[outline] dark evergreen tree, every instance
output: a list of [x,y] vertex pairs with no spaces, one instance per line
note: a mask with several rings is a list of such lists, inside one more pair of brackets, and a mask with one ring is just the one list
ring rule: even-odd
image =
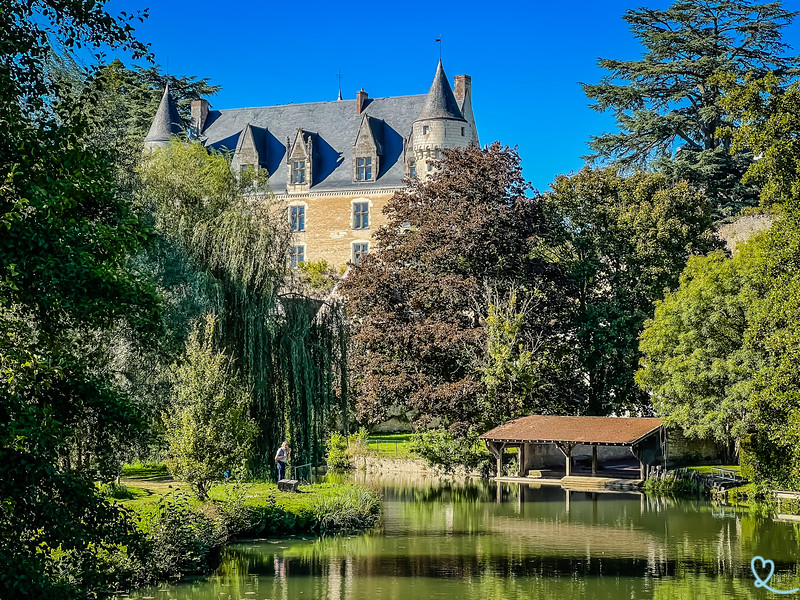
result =
[[723,103],[722,79],[742,80],[748,72],[761,75],[771,72],[782,78],[790,76],[797,68],[797,59],[786,55],[789,46],[781,41],[781,31],[798,14],[784,9],[781,2],[756,4],[748,0],[680,0],[664,10],[642,8],[628,10],[623,17],[646,50],[640,60],[599,59],[599,65],[610,72],[599,84],[582,84],[595,109],[614,112],[620,131],[593,137],[590,143],[594,158],[608,159],[625,168],[652,166],[678,180],[685,179],[706,193],[715,205],[716,218],[734,215],[741,207],[757,204],[757,188],[741,184],[741,177],[753,159],[748,153],[730,154],[728,139],[720,135],[721,128],[735,125]]

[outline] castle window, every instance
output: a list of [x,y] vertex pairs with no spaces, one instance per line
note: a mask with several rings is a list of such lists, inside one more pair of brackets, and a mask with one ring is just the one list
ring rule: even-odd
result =
[[306,162],[303,160],[297,160],[292,162],[292,184],[302,184],[306,182]]
[[428,134],[430,129],[428,125],[423,125],[423,135],[427,135]]
[[461,136],[465,136],[465,127],[462,126],[461,129]]
[[289,206],[289,215],[291,230],[295,232],[301,232],[305,231],[305,206]]
[[357,181],[369,181],[373,179],[372,174],[372,158],[368,157],[364,157],[360,158],[357,158]]
[[299,264],[305,261],[304,255],[305,245],[296,245],[292,247],[291,254],[291,264],[292,268],[298,268]]
[[353,229],[365,229],[369,228],[369,204],[366,202],[353,203]]
[[359,264],[363,257],[367,255],[369,248],[368,249],[369,243],[353,243],[352,258],[352,262],[355,264]]
[[430,161],[426,163],[428,172],[432,172],[433,170],[433,165]]
[[414,160],[410,160],[408,164],[408,176],[412,178],[416,176],[416,161]]

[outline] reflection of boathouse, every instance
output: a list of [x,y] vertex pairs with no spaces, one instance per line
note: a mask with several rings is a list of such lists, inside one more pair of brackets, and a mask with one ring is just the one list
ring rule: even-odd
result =
[[[645,478],[650,467],[665,464],[667,456],[667,434],[659,419],[653,418],[583,417],[548,416],[535,415],[512,420],[480,436],[497,460],[498,474],[502,473],[503,455],[506,448],[516,448],[519,467],[518,477],[540,477],[550,472],[559,474],[563,471],[565,480],[580,473],[579,463],[585,463],[587,472],[596,477],[598,470],[604,470],[609,478]],[[638,469],[631,469],[638,464]]]

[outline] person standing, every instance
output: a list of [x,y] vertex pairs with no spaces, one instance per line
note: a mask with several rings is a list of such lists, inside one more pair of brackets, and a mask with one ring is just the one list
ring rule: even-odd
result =
[[289,458],[291,450],[285,440],[281,445],[276,454],[275,458],[278,474],[278,482],[286,478],[286,464]]

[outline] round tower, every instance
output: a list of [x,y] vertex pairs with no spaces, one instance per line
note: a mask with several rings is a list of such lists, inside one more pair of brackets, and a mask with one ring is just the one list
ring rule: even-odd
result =
[[422,109],[412,126],[412,156],[408,158],[409,163],[408,167],[409,173],[424,179],[433,169],[433,162],[441,157],[441,149],[467,147],[472,137],[472,128],[463,115],[447,78],[440,60],[431,86]]
[[172,136],[180,135],[184,132],[184,128],[182,120],[179,114],[168,84],[167,84],[163,95],[147,136],[144,141],[144,147],[145,151],[151,151],[168,144]]

